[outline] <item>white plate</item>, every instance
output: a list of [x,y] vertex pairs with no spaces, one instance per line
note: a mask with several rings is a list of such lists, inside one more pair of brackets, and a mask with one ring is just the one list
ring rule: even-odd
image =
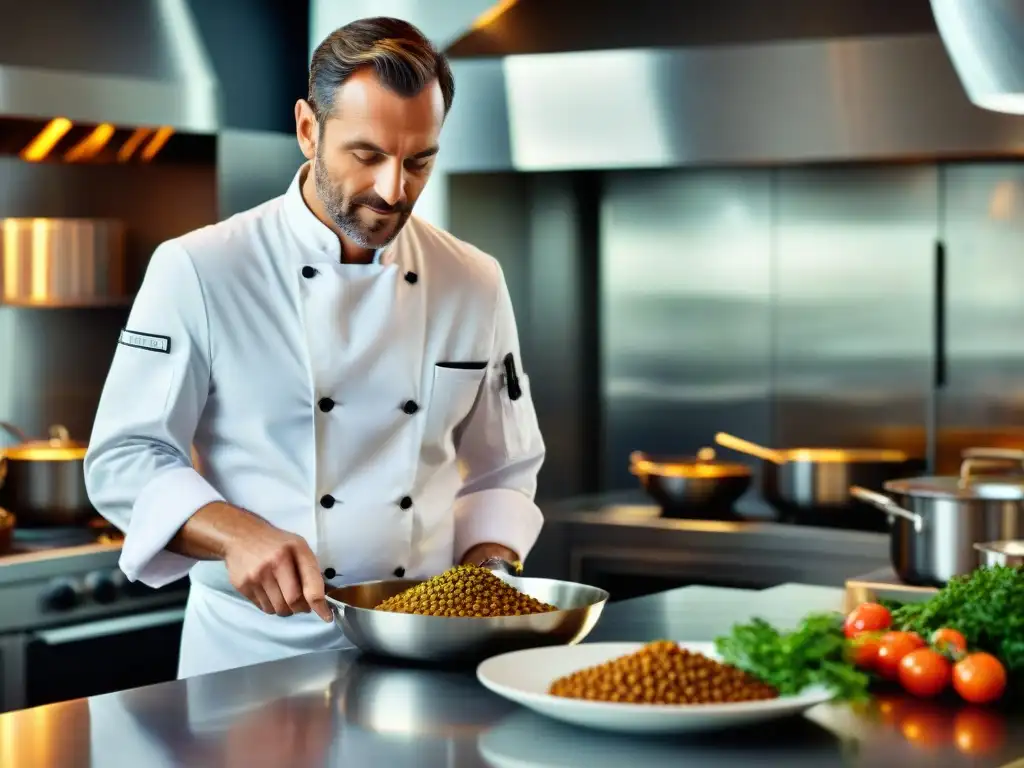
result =
[[[499,655],[486,660],[478,666],[477,677],[486,688],[503,697],[551,718],[577,725],[604,730],[637,733],[682,733],[707,731],[757,723],[800,713],[831,698],[830,692],[822,687],[810,688],[797,695],[762,701],[696,705],[657,705],[588,701],[552,696],[547,693],[550,684],[558,678],[639,650],[645,643],[585,643],[579,645],[536,648]],[[718,660],[712,643],[683,642],[680,647]]]

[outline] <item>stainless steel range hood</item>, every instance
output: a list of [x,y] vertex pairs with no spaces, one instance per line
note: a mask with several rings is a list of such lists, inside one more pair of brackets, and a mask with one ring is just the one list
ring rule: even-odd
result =
[[0,117],[36,119],[65,118],[69,121],[122,127],[165,126],[176,131],[204,134],[215,133],[219,122],[219,100],[217,82],[186,0],[47,0],[43,2],[0,0]]
[[[730,31],[727,13],[717,16],[715,32],[689,33],[694,45],[635,47],[645,31],[635,22],[618,38],[633,46],[591,50],[586,40],[572,39],[573,51],[454,58],[458,95],[445,129],[442,165],[449,172],[514,170],[531,171],[742,164],[904,160],[1024,155],[1024,120],[979,109],[969,101],[931,19],[927,0],[918,0],[918,17],[904,19],[898,28],[848,14],[841,25],[808,25],[793,11],[791,30],[777,24],[769,36],[738,21]],[[475,51],[551,50],[531,39],[529,29],[512,24],[517,6],[511,7],[507,28],[499,17],[491,29],[476,32],[453,45],[451,50],[473,52],[467,41],[489,34]],[[828,9],[874,6],[885,20],[883,3],[835,1]],[[785,15],[805,0],[780,1],[772,10]],[[748,0],[721,0],[713,6],[742,4]],[[659,24],[658,41],[668,40]],[[699,2],[679,5],[697,9]]]
[[1024,0],[985,0],[981,2],[963,2],[959,0],[932,0],[932,7],[941,36],[971,101],[982,108],[1013,114],[1024,114]]

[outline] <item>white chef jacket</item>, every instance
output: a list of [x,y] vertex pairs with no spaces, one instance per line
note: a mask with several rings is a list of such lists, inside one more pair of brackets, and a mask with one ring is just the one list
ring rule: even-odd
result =
[[517,330],[503,274],[496,260],[414,215],[372,264],[342,264],[339,239],[307,207],[299,190],[309,164],[302,166],[285,194],[258,207],[164,243],[155,251],[121,337],[100,401],[84,468],[90,500],[102,515],[127,534],[119,564],[127,577],[157,588],[190,573],[192,587],[185,619],[179,677],[344,645],[339,630],[311,614],[284,618],[263,614],[231,587],[223,561],[194,561],[163,549],[192,513],[212,501],[228,501],[306,539],[317,556],[329,587],[395,576],[424,578],[447,569],[477,542],[497,542],[526,557],[543,523],[533,497],[545,450],[521,360]]

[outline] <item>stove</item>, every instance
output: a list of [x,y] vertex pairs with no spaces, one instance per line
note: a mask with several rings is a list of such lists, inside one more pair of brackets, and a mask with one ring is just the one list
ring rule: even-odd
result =
[[886,567],[846,580],[845,605],[847,613],[861,603],[881,599],[894,600],[902,602],[917,602],[925,600],[938,592],[938,588],[908,585],[899,578],[891,567]]
[[64,527],[16,527],[13,533],[12,546],[6,555],[0,557],[0,567],[4,562],[4,557],[34,553],[49,552],[54,555],[59,555],[64,549],[95,544],[120,545],[124,537],[120,531],[102,518],[96,518],[85,525]]
[[[118,567],[123,535],[100,518],[83,526],[62,528],[15,528],[10,549],[0,559],[0,712],[158,682],[175,677],[178,645],[189,584],[187,578],[157,590],[127,580]],[[125,665],[112,662],[127,659],[132,663]]]

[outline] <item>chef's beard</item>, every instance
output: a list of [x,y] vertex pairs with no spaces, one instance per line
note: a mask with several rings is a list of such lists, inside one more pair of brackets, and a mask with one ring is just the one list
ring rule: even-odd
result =
[[[412,206],[402,201],[392,206],[375,194],[370,193],[347,199],[331,180],[324,162],[318,150],[314,163],[314,178],[316,190],[327,214],[347,238],[358,247],[369,249],[379,249],[392,242],[404,226],[411,214]],[[398,211],[398,216],[378,219],[370,224],[360,219],[358,212],[359,206],[365,206],[384,211]],[[393,231],[382,240],[379,234],[393,224]]]

